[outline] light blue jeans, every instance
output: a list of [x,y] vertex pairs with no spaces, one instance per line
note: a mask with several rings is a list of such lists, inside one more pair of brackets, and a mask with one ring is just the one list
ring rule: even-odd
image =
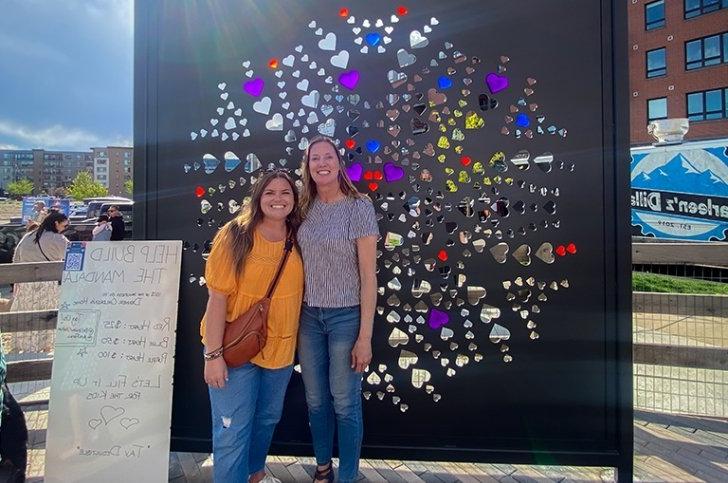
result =
[[209,388],[212,419],[213,456],[214,462],[213,471],[215,483],[247,483],[250,475],[263,470],[275,427],[281,416],[286,391],[293,369],[292,365],[279,369],[266,369],[249,363],[240,367],[228,370],[228,381],[223,389]]
[[339,483],[349,483],[357,480],[363,431],[361,391],[362,375],[351,368],[351,352],[358,337],[360,325],[360,306],[340,308],[322,308],[310,307],[304,304],[299,328],[298,351],[304,384],[315,456],[319,465],[329,464],[333,455],[334,428],[338,428],[339,468]]

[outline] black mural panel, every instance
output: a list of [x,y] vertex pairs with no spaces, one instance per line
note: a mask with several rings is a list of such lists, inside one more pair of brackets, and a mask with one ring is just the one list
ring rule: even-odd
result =
[[[401,4],[380,0],[342,4],[322,1],[286,0],[263,2],[218,0],[203,2],[161,1],[138,7],[138,36],[147,30],[149,101],[137,97],[137,109],[152,103],[154,131],[147,130],[146,237],[185,240],[175,375],[173,438],[176,448],[201,449],[209,446],[209,403],[203,379],[199,324],[207,296],[203,275],[205,255],[216,230],[236,213],[257,176],[270,167],[297,169],[308,140],[320,133],[336,138],[358,188],[373,199],[380,221],[378,307],[374,333],[374,359],[364,378],[366,453],[432,456],[435,449],[606,452],[617,447],[617,393],[613,340],[615,317],[608,311],[609,267],[616,253],[607,240],[614,227],[605,225],[605,187],[613,183],[604,149],[604,114],[603,67],[603,5],[599,0],[526,0],[420,1]],[[309,435],[301,378],[294,373],[275,443],[285,451],[308,452]]]

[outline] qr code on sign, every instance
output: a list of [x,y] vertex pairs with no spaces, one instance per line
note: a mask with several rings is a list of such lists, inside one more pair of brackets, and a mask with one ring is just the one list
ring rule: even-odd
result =
[[71,252],[67,254],[65,262],[65,271],[82,271],[83,267],[83,262],[84,254],[76,252]]

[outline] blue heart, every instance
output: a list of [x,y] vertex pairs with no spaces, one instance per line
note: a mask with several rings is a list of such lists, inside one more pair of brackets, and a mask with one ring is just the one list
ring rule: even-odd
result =
[[367,149],[373,154],[377,152],[380,148],[381,145],[380,145],[379,141],[371,139],[373,140],[367,140],[366,145]]
[[530,121],[527,115],[522,113],[521,113],[516,116],[515,123],[515,125],[519,127],[526,128],[530,126]]
[[374,47],[378,45],[381,41],[381,36],[379,33],[375,32],[370,32],[372,33],[368,33],[365,37],[366,41],[370,46]]
[[440,76],[438,79],[438,86],[439,88],[444,90],[445,89],[451,88],[453,84],[452,80],[449,77],[445,76]]

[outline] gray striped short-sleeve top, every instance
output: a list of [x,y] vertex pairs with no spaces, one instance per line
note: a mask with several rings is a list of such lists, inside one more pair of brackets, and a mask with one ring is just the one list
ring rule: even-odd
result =
[[347,197],[332,203],[325,203],[316,198],[298,232],[298,238],[304,264],[305,280],[304,302],[312,307],[336,308],[360,305],[360,283],[356,239],[380,234],[372,201],[365,197],[359,199]]

